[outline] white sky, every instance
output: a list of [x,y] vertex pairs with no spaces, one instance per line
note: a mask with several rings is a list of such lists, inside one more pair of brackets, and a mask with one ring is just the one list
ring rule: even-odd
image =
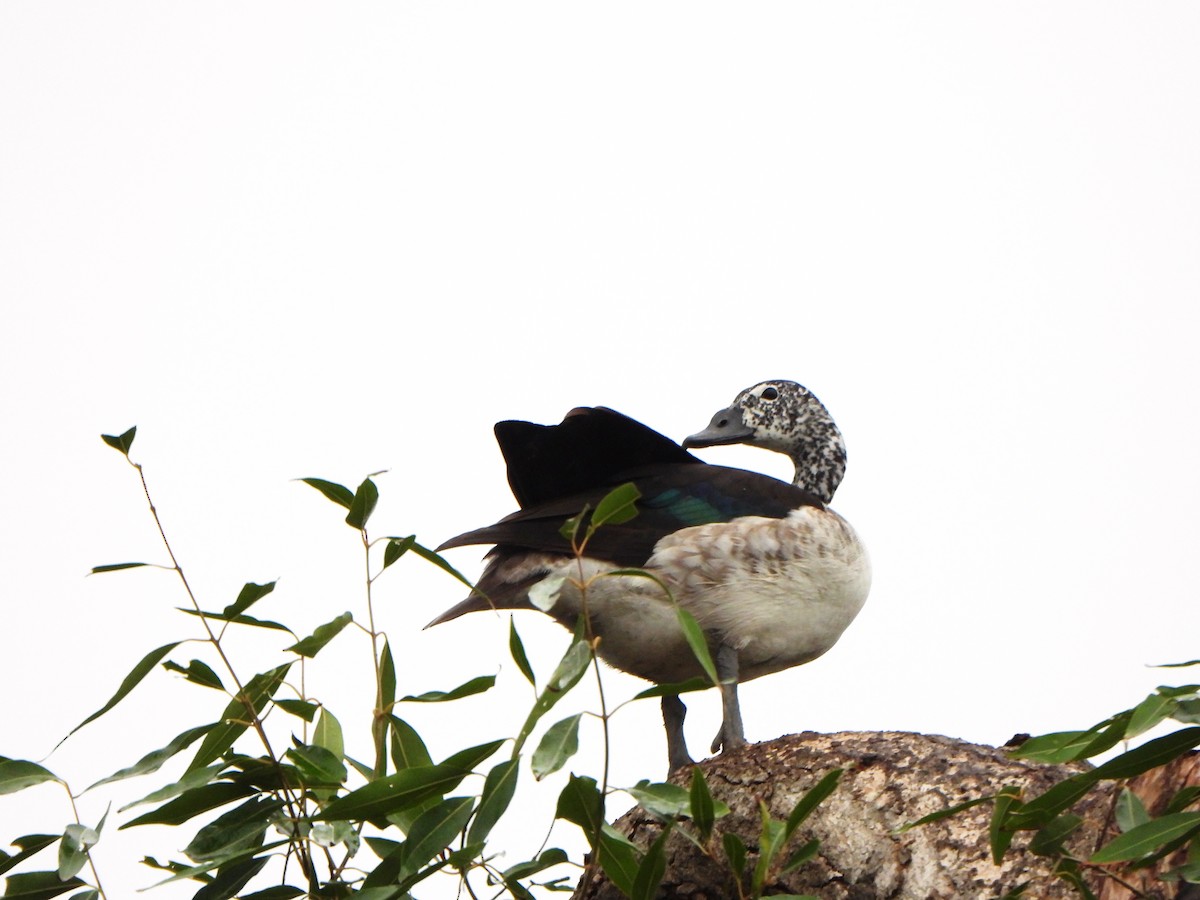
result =
[[[1189,3],[826,4],[66,3],[11,1],[0,6],[0,396],[5,484],[0,544],[0,675],[6,688],[0,755],[40,759],[71,726],[102,704],[146,650],[197,633],[172,576],[148,570],[84,579],[93,564],[164,559],[133,472],[97,436],[139,426],[136,448],[177,553],[208,609],[228,604],[245,581],[282,580],[258,612],[309,629],[348,608],[363,620],[360,548],[334,506],[292,478],[317,475],[350,484],[385,468],[373,534],[410,534],[431,545],[513,509],[490,425],[503,417],[554,423],[573,405],[608,404],[680,440],[746,386],[771,376],[801,380],[823,399],[847,435],[851,468],[834,504],[869,542],[877,574],[867,608],[828,657],[742,689],[748,736],[757,741],[800,730],[907,729],[1000,744],[1013,734],[1083,727],[1184,676],[1145,665],[1196,658],[1197,340],[1200,336],[1200,7]],[[505,652],[506,619],[481,615],[422,633],[421,625],[462,596],[455,583],[411,561],[378,583],[377,610],[398,651],[402,693],[419,693],[499,670],[500,687],[474,702],[404,711],[440,754],[517,731],[530,697]],[[220,711],[220,698],[161,673],[45,762],[80,789]],[[347,631],[310,670],[309,689],[331,705],[365,757],[370,668],[365,641]],[[644,703],[616,717],[614,782],[662,777],[665,755],[656,706]],[[49,787],[0,799],[0,839],[62,827],[69,810]],[[148,839],[137,834],[98,857],[111,897],[153,880],[135,863]],[[553,668],[566,634],[531,613],[517,619],[540,675]],[[788,476],[786,460],[751,448],[713,448],[703,458]],[[719,723],[715,695],[691,700],[690,743],[698,754]],[[281,659],[269,635],[257,634],[249,665]],[[539,818],[511,828],[513,845],[538,844]],[[644,685],[613,673],[610,694],[627,698]],[[120,803],[159,786],[155,775],[119,793]],[[82,816],[97,820],[109,796],[86,796]],[[480,553],[467,548],[451,559],[474,576]]]

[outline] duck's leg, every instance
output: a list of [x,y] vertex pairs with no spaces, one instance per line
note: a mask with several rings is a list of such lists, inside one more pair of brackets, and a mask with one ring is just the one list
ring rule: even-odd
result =
[[679,769],[694,764],[687,750],[683,729],[683,725],[687,708],[676,694],[662,696],[661,705],[666,732],[669,763],[669,774]]
[[719,688],[721,696],[723,717],[721,728],[711,747],[711,752],[727,751],[746,744],[743,725],[737,693],[739,670],[738,655],[736,649],[722,643],[717,650],[715,661],[718,676],[721,682]]

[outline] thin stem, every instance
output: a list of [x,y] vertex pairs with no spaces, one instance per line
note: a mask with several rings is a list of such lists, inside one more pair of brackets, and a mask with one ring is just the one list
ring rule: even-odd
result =
[[[257,734],[265,749],[268,757],[280,775],[281,785],[279,789],[290,817],[295,820],[299,819],[297,803],[271,745],[269,738],[252,700],[246,695],[245,688],[204,613],[188,580],[173,551],[149,490],[143,467],[126,456],[127,460],[137,471],[149,509],[174,570],[180,579],[187,595],[207,635],[208,640],[214,648],[237,689],[236,696],[245,707],[249,716],[249,722]],[[307,871],[312,870],[312,862],[306,849],[301,845],[298,850],[302,867]]]
[[[87,863],[92,873],[96,888],[99,894],[103,899],[108,897],[101,883],[99,875],[91,853],[91,847],[86,847],[85,852]],[[80,818],[74,795],[66,781],[59,782],[67,793],[72,810],[75,823],[82,826],[83,824]]]

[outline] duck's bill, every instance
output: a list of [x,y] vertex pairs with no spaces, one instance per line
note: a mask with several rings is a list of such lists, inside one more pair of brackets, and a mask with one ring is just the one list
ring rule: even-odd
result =
[[695,448],[742,443],[753,435],[753,430],[743,422],[741,407],[731,407],[720,411],[714,415],[708,427],[702,431],[686,438],[681,445],[685,448]]

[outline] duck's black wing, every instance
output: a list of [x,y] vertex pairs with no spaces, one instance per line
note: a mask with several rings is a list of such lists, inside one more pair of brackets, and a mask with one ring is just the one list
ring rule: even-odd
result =
[[611,473],[604,484],[592,483],[586,490],[528,505],[493,525],[466,532],[444,543],[439,550],[468,545],[496,544],[506,552],[530,550],[570,555],[573,549],[559,531],[567,519],[595,506],[612,488],[627,481],[636,484],[642,496],[636,503],[638,515],[625,523],[601,527],[588,542],[585,555],[624,567],[643,567],[660,539],[680,529],[747,516],[782,518],[799,506],[824,506],[817,497],[786,482],[745,470],[707,465],[697,460],[693,464],[670,463],[649,465]]
[[655,465],[704,465],[701,461],[670,439],[635,420],[605,407],[573,409],[559,425],[543,425],[514,420],[498,422],[494,428],[496,439],[506,462],[510,486],[521,509],[535,507],[558,499],[587,494],[599,485],[615,484],[613,477],[636,468]]

